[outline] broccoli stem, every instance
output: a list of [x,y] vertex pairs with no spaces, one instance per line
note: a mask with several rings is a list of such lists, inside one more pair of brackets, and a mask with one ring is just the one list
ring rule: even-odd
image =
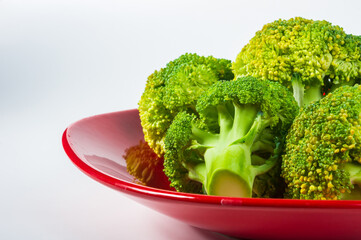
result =
[[304,85],[302,83],[301,79],[297,78],[294,78],[292,81],[293,95],[296,101],[300,107],[303,106],[304,90]]
[[207,169],[207,173],[205,189],[209,195],[215,195],[235,197],[252,197],[252,189],[255,173],[252,168],[249,148],[243,144],[235,144],[237,145],[232,145],[218,152],[218,149],[211,149],[215,151],[207,151],[205,156],[206,166],[209,165],[209,169]]
[[192,168],[188,168],[192,170],[190,171],[189,172],[189,178],[199,182],[204,182],[205,180],[206,168],[204,163],[200,163],[198,164]]
[[265,163],[266,161],[266,159],[260,156],[254,154],[251,156],[252,162],[252,164],[255,165],[260,165]]
[[314,101],[316,101],[322,98],[322,87],[320,83],[316,83],[310,84],[305,90],[305,86],[302,82],[302,79],[299,77],[295,77],[292,79],[292,83],[293,93],[294,97],[300,107],[305,106],[309,104]]
[[355,163],[346,163],[343,169],[347,171],[348,172],[350,176],[350,180],[352,184],[356,184],[361,186],[361,164]]
[[274,149],[274,144],[273,142],[260,140],[261,141],[256,141],[252,146],[252,152],[261,151],[267,152],[269,153],[273,153]]
[[317,101],[322,98],[322,88],[321,84],[315,84],[311,85],[305,90],[303,102],[304,106],[306,106],[312,102],[315,101]]
[[361,165],[357,163],[346,163],[343,168],[345,171],[349,173],[350,177],[351,184],[355,185],[354,186],[354,188],[350,191],[352,192],[342,194],[342,196],[341,198],[345,200],[357,200],[361,199]]
[[[252,147],[255,141],[263,130],[269,125],[269,121],[263,118],[262,113],[260,113],[257,106],[253,105],[240,105],[233,102],[234,111],[230,111],[228,107],[221,105],[217,107],[218,115],[218,120],[220,128],[219,135],[217,135],[218,143],[213,145],[214,147],[207,147],[204,154],[205,166],[201,165],[194,173],[190,173],[189,177],[195,180],[204,178],[204,184],[207,194],[237,197],[251,197],[252,193],[253,183],[256,176],[270,170],[275,164],[275,160],[265,160],[262,165],[252,166]],[[202,138],[199,130],[193,129],[192,132],[196,134],[195,138],[202,142],[206,142]]]
[[199,145],[195,146],[192,147],[195,148],[209,148],[214,147],[219,140],[219,138],[218,134],[214,134],[203,130],[198,128],[197,126],[192,125],[192,132],[193,138],[197,141]]

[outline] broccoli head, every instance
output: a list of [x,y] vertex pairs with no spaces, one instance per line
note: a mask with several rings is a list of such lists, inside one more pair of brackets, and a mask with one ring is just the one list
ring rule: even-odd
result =
[[195,112],[195,106],[197,99],[202,92],[218,80],[229,80],[233,79],[233,74],[231,70],[231,61],[224,59],[218,59],[211,56],[207,57],[199,56],[196,54],[184,54],[177,59],[168,63],[166,67],[154,72],[148,78],[145,89],[141,97],[139,104],[139,111],[145,139],[153,150],[159,155],[164,154],[164,137],[167,130],[176,114],[181,111],[191,112]]
[[337,89],[320,100],[304,108],[296,118],[290,129],[286,142],[285,152],[282,163],[282,174],[287,185],[286,194],[286,198],[303,199],[349,199],[356,198],[361,199],[361,192],[359,186],[361,186],[361,91],[361,86],[357,85],[351,86],[343,86]]
[[299,17],[286,20],[278,20],[268,24],[264,25],[241,51],[231,66],[236,76],[245,76],[249,75],[270,80],[277,81],[292,89],[295,98],[300,106],[306,105],[315,100],[319,100],[322,96],[324,92],[342,85],[352,85],[358,82],[361,77],[361,57],[360,38],[352,35],[347,35],[341,27],[333,25],[326,21],[316,21]]
[[211,195],[242,197],[274,197],[280,188],[280,154],[287,131],[298,111],[298,106],[291,93],[279,83],[259,80],[253,77],[245,77],[234,81],[219,81],[206,90],[200,97],[196,106],[197,114],[181,112],[177,115],[167,132],[165,139],[165,155],[164,164],[165,172],[174,188],[181,192],[205,193]]
[[165,175],[163,169],[164,169],[163,164],[164,159],[156,154],[154,152],[145,141],[141,140],[138,144],[130,147],[125,150],[125,154],[123,156],[126,162],[127,168],[127,172],[135,178],[135,182],[142,185],[164,189],[170,190],[168,178]]

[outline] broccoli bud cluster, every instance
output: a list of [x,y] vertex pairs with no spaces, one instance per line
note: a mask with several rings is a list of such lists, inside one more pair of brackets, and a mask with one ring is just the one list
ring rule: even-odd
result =
[[352,181],[358,171],[361,171],[361,130],[361,86],[357,85],[353,86],[343,86],[330,93],[324,98],[317,102],[308,106],[296,117],[287,137],[285,152],[282,165],[282,175],[286,182],[287,186],[286,196],[290,198],[303,199],[345,199],[352,191],[357,183]]
[[154,176],[149,166],[159,165],[156,159],[162,159],[165,174],[174,188],[178,191],[237,197],[282,197],[298,199],[361,199],[361,85],[361,37],[346,33],[342,28],[329,22],[296,17],[286,20],[281,19],[267,24],[244,46],[234,61],[186,53],[149,76],[139,104],[139,114],[146,142],[159,158],[142,162],[135,159],[136,154],[130,154],[129,169],[144,184]]
[[300,106],[306,105],[312,101],[320,99],[325,89],[321,87],[325,85],[330,86],[329,81],[336,85],[353,83],[361,78],[361,63],[359,41],[358,37],[351,35],[347,35],[341,27],[333,25],[326,21],[316,21],[298,17],[287,20],[278,20],[265,25],[250,41],[241,51],[231,66],[236,76],[245,76],[250,75],[264,79],[280,82],[293,89],[294,95]]

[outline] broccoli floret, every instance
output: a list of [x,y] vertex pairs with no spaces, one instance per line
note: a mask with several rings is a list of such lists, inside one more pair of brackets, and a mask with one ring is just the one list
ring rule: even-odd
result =
[[320,100],[304,108],[296,118],[290,129],[286,142],[285,152],[282,163],[282,174],[287,185],[286,198],[303,199],[348,199],[356,197],[360,200],[361,192],[359,187],[361,184],[361,86],[355,85],[353,86],[343,86],[337,89]]
[[214,84],[200,96],[196,106],[197,114],[192,114],[185,112],[180,112],[175,118],[166,135],[165,142],[165,158],[164,162],[165,172],[169,178],[172,186],[179,191],[186,192],[204,193],[212,195],[243,197],[274,197],[279,190],[280,182],[280,155],[287,131],[298,111],[298,106],[291,93],[283,86],[275,82],[259,80],[252,77],[246,77],[233,81],[220,81]]
[[231,61],[224,59],[218,59],[211,56],[207,57],[199,56],[196,54],[184,54],[177,59],[168,63],[166,67],[156,71],[148,77],[145,89],[141,97],[139,104],[139,111],[145,139],[153,150],[160,156],[164,153],[164,137],[167,130],[176,114],[181,111],[195,112],[195,104],[200,94],[211,85],[219,80],[229,80],[233,79],[233,74],[231,70]]
[[132,146],[126,149],[123,156],[126,162],[127,172],[135,178],[135,182],[139,184],[148,186],[153,187],[170,190],[170,184],[167,177],[165,175],[163,169],[164,169],[163,165],[164,159],[156,154],[154,152],[147,143],[141,140],[138,145]]
[[320,99],[324,93],[337,87],[344,85],[351,85],[359,82],[361,75],[361,57],[360,38],[351,35],[347,35],[341,27],[333,25],[326,21],[315,21],[298,17],[287,20],[278,20],[263,26],[250,41],[241,51],[231,66],[236,76],[245,76],[249,75],[261,78],[280,82],[292,90],[295,98],[300,106],[305,106],[311,102]]

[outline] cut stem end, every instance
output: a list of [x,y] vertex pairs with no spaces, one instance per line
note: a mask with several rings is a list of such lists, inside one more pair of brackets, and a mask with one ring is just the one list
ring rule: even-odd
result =
[[209,195],[213,195],[229,197],[251,197],[252,194],[251,189],[248,185],[246,181],[245,181],[235,174],[229,171],[225,170],[220,170],[222,171],[217,171],[214,175],[212,179],[212,181],[209,185],[208,192]]

